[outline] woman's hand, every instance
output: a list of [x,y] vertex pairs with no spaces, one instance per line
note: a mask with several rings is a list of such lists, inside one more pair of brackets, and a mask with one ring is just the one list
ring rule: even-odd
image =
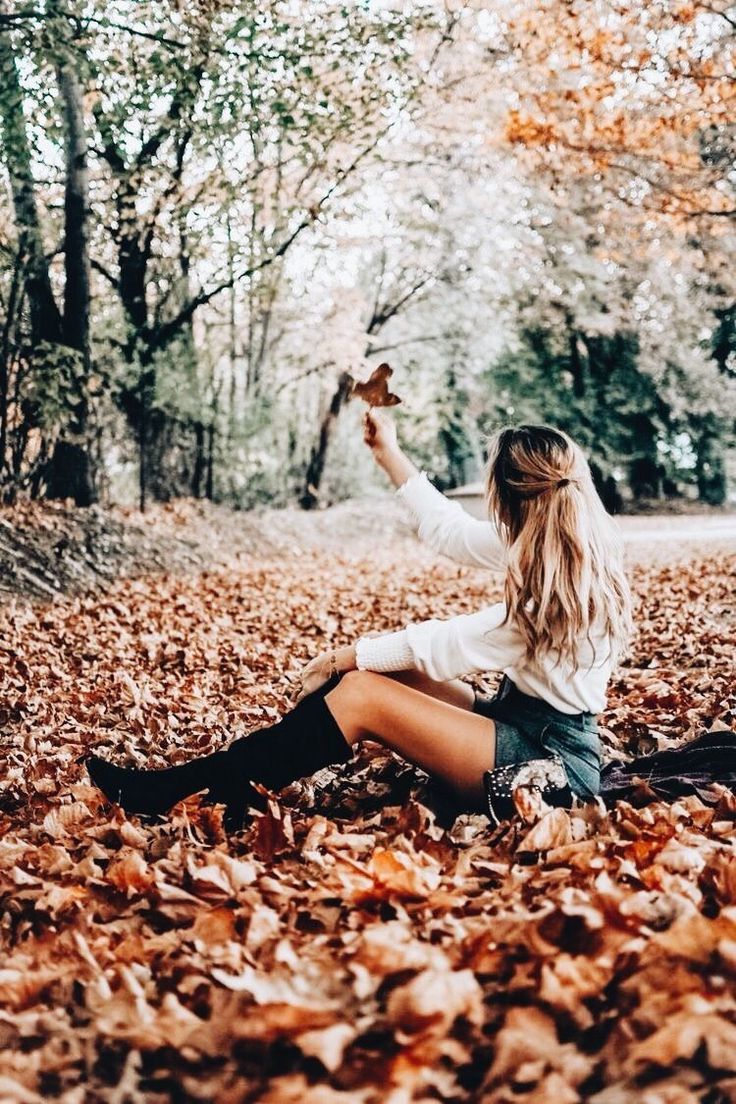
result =
[[300,687],[294,703],[297,704],[304,698],[318,690],[332,677],[354,669],[356,665],[354,644],[346,647],[331,650],[319,655],[307,663],[300,674]]
[[392,419],[382,411],[373,408],[366,412],[363,422],[364,428],[364,441],[372,450],[377,461],[381,463],[383,457],[393,451],[399,451],[396,427]]
[[395,486],[399,487],[417,473],[417,469],[402,451],[398,443],[397,433],[393,420],[385,413],[372,408],[364,415],[364,441],[371,449],[376,461],[384,470]]
[[329,679],[334,672],[332,659],[334,652],[328,652],[320,655],[311,660],[302,670],[300,677],[300,686],[295,702],[299,703],[305,697],[321,688]]

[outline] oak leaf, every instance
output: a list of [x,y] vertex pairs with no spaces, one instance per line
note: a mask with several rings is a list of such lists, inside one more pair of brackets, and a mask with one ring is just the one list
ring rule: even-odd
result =
[[401,401],[399,396],[391,392],[388,387],[388,381],[393,374],[393,370],[388,363],[381,363],[372,373],[367,381],[361,382],[353,380],[351,392],[352,396],[360,398],[371,407],[384,407],[398,405]]

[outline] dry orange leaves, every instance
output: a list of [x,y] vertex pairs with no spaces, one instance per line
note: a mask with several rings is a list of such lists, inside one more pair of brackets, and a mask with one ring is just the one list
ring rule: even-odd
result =
[[[314,554],[270,564],[254,562],[237,571],[116,582],[103,597],[67,598],[45,606],[9,605],[2,614],[2,705],[0,1047],[0,1099],[11,1101],[181,1101],[403,1104],[410,1101],[577,1102],[736,1100],[736,804],[726,795],[714,810],[694,798],[640,808],[594,805],[492,830],[483,817],[452,816],[421,774],[370,744],[353,765],[290,788],[238,838],[224,838],[219,811],[191,799],[162,825],[128,819],[88,785],[78,756],[92,748],[153,766],[217,747],[285,709],[299,665],[329,640],[348,641],[360,632],[470,609],[494,596],[487,576],[421,556],[397,557],[389,550],[369,563]],[[635,574],[640,630],[631,659],[614,683],[603,735],[607,753],[667,747],[707,726],[736,727],[733,668],[735,558],[719,554],[687,565],[638,567]]]
[[734,113],[733,18],[726,3],[631,3],[627,0],[573,2],[569,0],[522,0],[508,7],[507,40],[515,43],[514,78],[518,101],[508,115],[505,139],[530,152],[527,160],[538,170],[543,167],[553,183],[590,181],[606,188],[609,195],[623,200],[628,234],[638,208],[643,219],[665,215],[671,228],[687,226],[693,217],[712,217],[716,224],[734,215],[732,197],[723,184],[723,170],[715,158],[702,157],[702,135],[727,133]]

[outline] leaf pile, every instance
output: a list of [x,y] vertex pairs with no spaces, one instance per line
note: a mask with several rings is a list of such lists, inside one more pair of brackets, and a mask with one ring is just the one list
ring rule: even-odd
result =
[[[154,767],[220,746],[286,709],[300,664],[326,644],[416,619],[470,610],[496,597],[490,577],[416,553],[400,560],[389,549],[369,561],[314,554],[186,577],[165,576],[116,582],[105,594],[65,598],[38,609],[15,603],[1,612],[3,778],[0,788],[0,1099],[24,1103],[213,1101],[223,1104],[400,1104],[439,1101],[613,1104],[736,1100],[736,800],[725,790],[716,809],[694,798],[636,809],[624,804],[553,811],[530,827],[515,821],[492,832],[484,817],[448,818],[424,776],[368,742],[355,763],[291,787],[238,837],[224,838],[220,810],[189,799],[164,824],[128,819],[89,786],[78,757],[92,748]],[[634,568],[640,630],[631,658],[614,683],[604,724],[605,750],[628,754],[671,745],[712,725],[736,729],[733,646],[736,557],[722,553],[681,565],[655,563]]]

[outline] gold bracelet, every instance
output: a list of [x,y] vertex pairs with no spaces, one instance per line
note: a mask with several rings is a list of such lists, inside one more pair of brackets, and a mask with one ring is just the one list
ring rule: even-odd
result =
[[336,653],[334,650],[330,655],[330,665],[328,677],[330,679],[339,675],[337,664],[337,658]]

